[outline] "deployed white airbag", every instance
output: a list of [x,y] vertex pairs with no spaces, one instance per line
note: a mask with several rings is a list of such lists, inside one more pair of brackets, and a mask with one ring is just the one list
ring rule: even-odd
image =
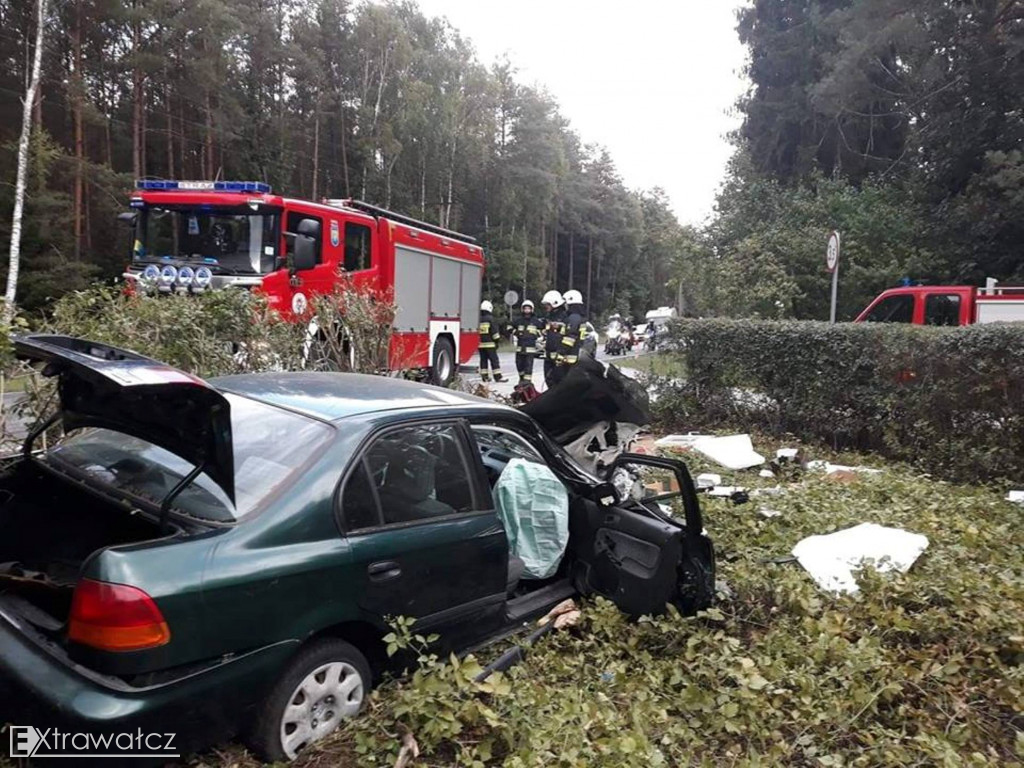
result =
[[568,494],[562,483],[547,466],[514,457],[506,466],[494,487],[494,494],[497,510],[508,538],[510,554],[519,558],[525,563],[524,578],[543,579],[552,576],[559,566],[568,542]]

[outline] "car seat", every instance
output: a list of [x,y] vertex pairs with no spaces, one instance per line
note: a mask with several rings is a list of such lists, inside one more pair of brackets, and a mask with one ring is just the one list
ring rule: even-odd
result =
[[386,523],[408,522],[425,518],[455,514],[455,508],[434,498],[435,470],[436,459],[423,447],[397,441],[380,443],[386,457],[375,451],[378,461],[383,458],[386,463],[386,476],[378,492]]

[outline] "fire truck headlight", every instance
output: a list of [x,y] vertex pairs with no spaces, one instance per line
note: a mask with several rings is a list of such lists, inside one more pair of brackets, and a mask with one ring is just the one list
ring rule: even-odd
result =
[[209,286],[212,280],[212,271],[207,267],[203,266],[194,271],[193,284],[200,289],[204,289]]
[[177,277],[178,273],[177,269],[174,266],[166,265],[160,270],[159,281],[162,287],[169,287],[173,285]]
[[177,282],[179,286],[188,288],[193,281],[195,274],[193,269],[188,266],[183,266],[178,270],[177,277]]
[[160,276],[160,269],[156,265],[150,264],[145,267],[140,276],[140,282],[147,287],[151,287],[156,284]]

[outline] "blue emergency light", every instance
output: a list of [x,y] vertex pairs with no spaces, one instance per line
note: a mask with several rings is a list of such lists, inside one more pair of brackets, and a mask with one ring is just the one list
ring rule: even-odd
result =
[[136,189],[151,191],[177,191],[181,192],[198,191],[206,191],[229,192],[257,194],[269,194],[273,191],[268,183],[250,181],[186,181],[150,179],[140,179],[135,182]]

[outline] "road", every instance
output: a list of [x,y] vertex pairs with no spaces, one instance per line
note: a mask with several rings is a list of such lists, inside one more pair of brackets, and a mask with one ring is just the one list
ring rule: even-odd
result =
[[[499,359],[505,382],[489,382],[488,385],[492,392],[506,397],[511,395],[514,387],[518,381],[518,376],[515,364],[515,354],[511,351],[499,351]],[[598,350],[597,359],[602,362],[613,363],[620,367],[628,366],[627,361],[643,354],[642,347],[636,347],[632,352],[618,356],[610,356],[603,353],[603,344]],[[461,366],[460,373],[464,380],[473,385],[481,383],[477,359],[472,364]],[[539,392],[545,391],[543,372],[543,359],[537,359],[534,366],[533,379],[534,384]]]

